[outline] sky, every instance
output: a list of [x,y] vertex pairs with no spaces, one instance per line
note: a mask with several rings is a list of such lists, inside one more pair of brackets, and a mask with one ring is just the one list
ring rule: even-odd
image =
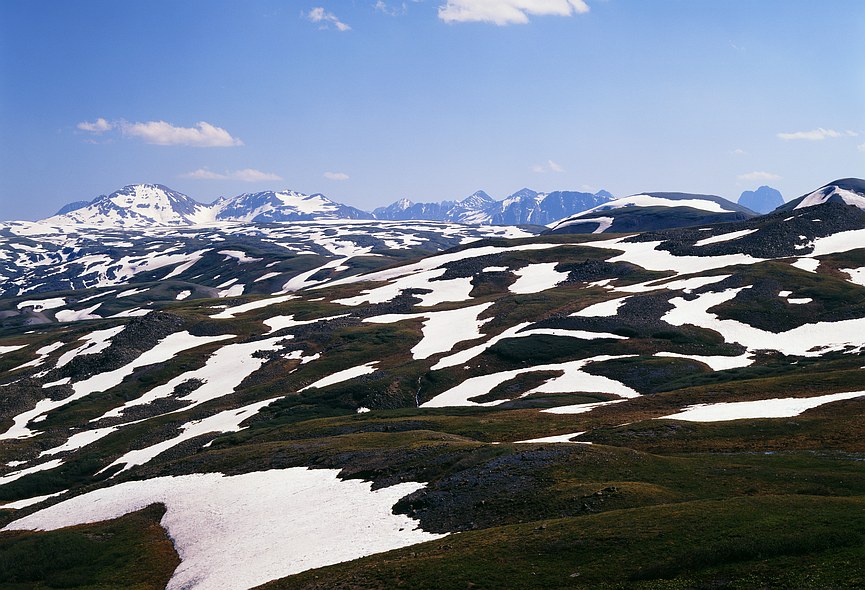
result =
[[92,199],[134,183],[161,183],[203,202],[247,192],[288,189],[319,194],[368,211],[406,197],[416,202],[460,199],[480,189],[500,199],[520,189],[609,191],[618,197],[652,190],[717,194],[732,199],[763,184],[778,188],[788,201],[841,177],[865,177],[865,1],[827,0],[389,0],[1,0],[0,19],[0,220],[46,218],[67,202]]

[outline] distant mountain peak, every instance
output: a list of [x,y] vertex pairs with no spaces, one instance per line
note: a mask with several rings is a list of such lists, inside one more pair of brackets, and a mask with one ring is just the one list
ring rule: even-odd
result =
[[739,204],[759,213],[768,213],[784,204],[783,197],[779,191],[769,186],[764,185],[753,191],[743,191],[738,200]]
[[245,193],[228,199],[218,205],[215,210],[215,219],[229,221],[264,222],[304,221],[327,218],[370,219],[371,215],[358,209],[335,202],[320,193],[309,195],[292,190],[286,189],[279,191],[265,191],[253,193]]

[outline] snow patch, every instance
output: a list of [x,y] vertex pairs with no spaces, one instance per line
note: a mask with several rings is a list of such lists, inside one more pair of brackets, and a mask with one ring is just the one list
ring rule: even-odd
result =
[[749,229],[747,230],[741,230],[702,239],[694,243],[694,246],[701,246],[728,241],[739,239],[743,237],[758,231],[757,229]]
[[101,306],[101,302],[91,307],[76,311],[74,310],[62,310],[55,313],[55,319],[59,322],[67,322],[80,321],[94,319],[102,319],[101,316],[92,313]]
[[551,263],[538,263],[532,264],[512,272],[517,276],[517,280],[509,286],[509,291],[516,294],[531,294],[541,292],[554,287],[567,279],[569,272],[564,272],[556,271],[555,268],[560,263],[555,262]]
[[807,410],[832,402],[857,398],[865,396],[865,391],[858,391],[832,394],[808,398],[775,398],[771,399],[739,402],[726,402],[711,404],[701,404],[690,406],[681,412],[659,418],[698,422],[711,422],[743,419],[782,418],[797,416]]
[[420,342],[411,349],[414,360],[425,359],[439,353],[451,351],[456,344],[463,341],[481,338],[480,327],[493,318],[482,320],[478,319],[481,314],[491,307],[493,303],[483,304],[454,310],[411,314],[391,314],[366,318],[363,322],[385,324],[406,320],[420,318],[424,319],[422,330],[423,337]]
[[321,379],[299,390],[304,391],[311,388],[321,388],[353,379],[360,376],[376,372],[375,366],[379,361],[372,361],[362,365],[339,371]]
[[584,444],[592,444],[591,442],[585,441],[573,441],[572,438],[585,434],[585,430],[580,432],[570,433],[561,435],[557,435],[539,438],[525,440],[515,441],[515,444],[534,443],[561,443]]
[[254,301],[227,308],[219,313],[209,316],[213,319],[233,319],[236,315],[277,304],[283,303],[296,298],[294,295],[283,295],[281,296],[273,297]]
[[820,261],[813,258],[799,258],[790,265],[809,272],[815,273],[820,265]]

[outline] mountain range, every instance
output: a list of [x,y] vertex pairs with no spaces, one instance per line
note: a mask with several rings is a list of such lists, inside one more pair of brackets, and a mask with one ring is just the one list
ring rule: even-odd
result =
[[[89,202],[79,201],[66,205],[54,216],[43,221],[52,224],[79,224],[109,227],[179,226],[218,222],[272,222],[307,221],[327,219],[388,220],[394,221],[421,220],[478,225],[529,225],[554,226],[559,230],[567,225],[571,233],[588,227],[588,232],[604,231],[610,227],[606,222],[593,226],[575,222],[595,215],[607,219],[610,212],[628,205],[628,210],[618,211],[614,230],[629,231],[639,228],[653,216],[647,201],[655,199],[651,206],[669,206],[669,201],[676,199],[680,221],[674,222],[670,210],[663,213],[667,227],[693,223],[710,223],[741,218],[756,214],[753,210],[715,196],[678,193],[650,193],[617,199],[604,190],[595,193],[564,191],[541,193],[525,188],[502,200],[496,200],[483,191],[478,191],[460,201],[417,203],[404,199],[369,212],[335,202],[320,194],[308,195],[289,190],[246,193],[230,198],[221,198],[210,204],[202,204],[187,196],[162,185],[139,184],[127,186],[109,195],[102,195]],[[744,192],[741,198],[763,208],[780,194],[776,191],[757,203]],[[762,186],[758,192],[766,190],[775,191]],[[648,229],[660,229],[663,224]]]
[[[418,588],[858,588],[865,556],[865,435],[865,180],[841,178],[763,215],[748,214],[732,221],[619,233],[537,234],[543,227],[471,226],[439,221],[334,220],[133,227],[19,222],[0,225],[0,587],[252,589]],[[648,192],[587,218],[644,212],[648,220],[686,208],[731,210],[727,200]],[[139,207],[148,217],[175,220],[171,196],[161,207]]]

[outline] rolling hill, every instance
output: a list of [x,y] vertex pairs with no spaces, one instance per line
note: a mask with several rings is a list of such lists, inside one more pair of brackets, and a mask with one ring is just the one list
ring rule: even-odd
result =
[[681,220],[683,208],[736,217],[734,221],[629,233],[530,233],[506,226],[481,228],[434,222],[328,221],[162,228],[81,228],[14,222],[0,228],[5,291],[0,296],[0,584],[11,587],[270,588],[844,588],[861,586],[861,561],[865,554],[865,438],[860,427],[865,416],[865,217],[856,180],[823,186],[790,207],[757,217],[719,200],[655,193],[587,217],[645,208]]

